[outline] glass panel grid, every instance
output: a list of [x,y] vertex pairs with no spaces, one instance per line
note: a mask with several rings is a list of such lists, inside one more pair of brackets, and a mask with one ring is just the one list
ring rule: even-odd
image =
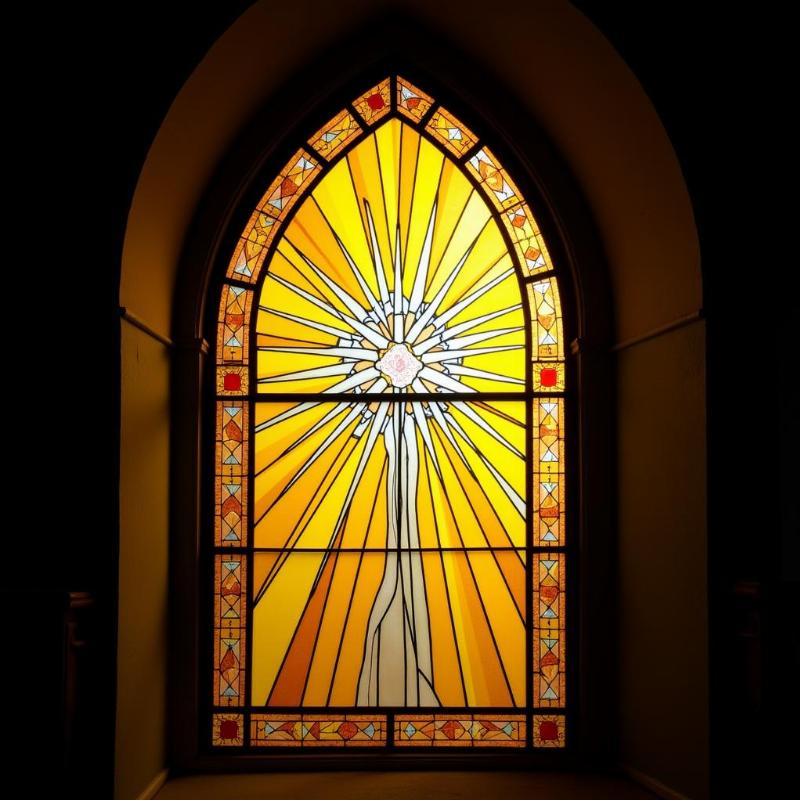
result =
[[[553,276],[528,285],[534,350],[526,355],[524,321],[514,264],[500,229],[509,231],[523,267],[532,275],[552,268],[537,225],[514,183],[486,146],[474,152],[463,168],[450,159],[474,149],[478,137],[441,106],[424,126],[441,150],[397,118],[377,128],[332,168],[323,167],[301,149],[271,185],[244,230],[228,269],[232,278],[255,284],[269,249],[271,256],[250,332],[251,291],[226,283],[221,297],[218,334],[215,562],[214,706],[248,706],[244,714],[213,714],[212,744],[221,747],[527,747],[564,747],[564,714],[531,711],[565,706],[564,550],[530,553],[525,545],[563,547],[564,463],[563,397],[525,398],[526,373],[536,393],[564,392],[563,336],[558,288]],[[308,140],[327,159],[363,131],[346,109]],[[398,77],[395,111],[416,124],[427,119],[434,99]],[[358,97],[352,105],[368,126],[391,113],[389,78]],[[308,203],[297,201],[321,169],[327,169]],[[228,423],[239,405],[242,424],[240,443]],[[272,678],[265,680],[264,660],[258,653],[272,650]],[[347,400],[322,401],[324,392],[355,395]],[[249,364],[249,334],[255,335],[256,363]],[[474,190],[462,170],[471,171],[482,189]],[[528,624],[533,652],[524,654]],[[414,705],[442,709],[415,714]],[[249,414],[255,437],[248,450]],[[370,706],[397,709],[372,714]],[[287,632],[279,645],[279,620]],[[224,547],[248,547],[225,555]],[[526,616],[531,592],[533,619]]]

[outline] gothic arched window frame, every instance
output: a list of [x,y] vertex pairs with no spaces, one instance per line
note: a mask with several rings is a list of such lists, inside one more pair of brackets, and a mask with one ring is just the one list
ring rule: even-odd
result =
[[[540,135],[535,149],[546,154],[543,164],[559,179],[555,183],[570,202],[554,204],[530,164],[536,157],[525,156],[518,137],[501,134],[488,118],[475,110],[475,104],[460,96],[457,85],[416,66],[383,65],[359,71],[334,92],[318,99],[317,108],[289,133],[284,135],[259,166],[240,179],[245,188],[238,187],[236,200],[221,204],[227,206],[221,214],[218,199],[214,210],[219,224],[211,237],[214,246],[208,247],[208,235],[196,237],[207,242],[199,245],[207,265],[214,264],[219,278],[210,280],[211,289],[206,296],[212,299],[205,308],[205,332],[214,331],[218,326],[216,301],[222,270],[226,269],[245,219],[263,192],[265,177],[279,172],[275,165],[287,162],[287,154],[302,143],[308,151],[307,139],[331,114],[387,75],[401,75],[431,94],[458,119],[464,120],[471,129],[481,132],[480,141],[485,141],[520,186],[522,195],[536,210],[536,217],[562,275],[560,290],[564,298],[565,344],[571,344],[572,358],[566,359],[567,381],[573,392],[573,400],[565,407],[570,438],[567,481],[570,487],[567,498],[571,527],[568,543],[572,571],[576,574],[567,598],[571,610],[569,622],[571,696],[566,714],[568,724],[576,733],[570,744],[570,751],[592,750],[585,743],[602,722],[586,703],[586,687],[600,683],[578,667],[578,659],[584,660],[584,653],[593,649],[599,632],[584,633],[580,625],[587,594],[593,593],[592,581],[577,580],[578,569],[584,552],[586,511],[582,499],[593,493],[603,495],[602,481],[584,481],[583,474],[587,467],[582,440],[587,435],[585,398],[587,394],[602,395],[605,378],[595,370],[585,377],[587,341],[602,339],[604,332],[602,323],[587,337],[586,313],[577,300],[582,294],[576,277],[575,264],[601,261],[592,249],[594,242],[593,233],[585,211],[561,164]],[[198,624],[194,631],[194,648],[176,646],[176,662],[186,662],[185,654],[191,651],[198,655],[200,679],[188,687],[183,700],[176,700],[184,719],[194,716],[194,738],[179,734],[175,738],[183,742],[182,751],[188,755],[194,751],[193,764],[201,763],[208,755],[197,758],[198,753],[208,752],[209,734],[214,735],[208,712],[208,682],[202,676],[212,656],[201,642],[206,637],[204,626],[213,614],[206,593],[211,577],[206,557],[205,566],[198,568],[200,601],[195,611]],[[208,479],[209,448],[205,446],[202,483],[206,486],[201,509],[196,510],[200,550],[209,553],[209,542],[213,537],[208,514],[209,496],[215,492]],[[200,371],[206,347],[199,337],[196,345],[184,345],[182,362],[195,376]],[[195,395],[204,408],[206,432],[217,427],[207,401]],[[207,399],[217,381],[216,368],[205,368]],[[604,526],[602,518],[608,506],[607,498],[605,509],[588,515],[599,532]],[[562,216],[553,213],[556,205],[570,217],[569,225],[562,225]],[[576,237],[564,235],[566,229],[582,232]],[[589,268],[584,283],[592,285],[592,272]],[[210,713],[223,715],[227,712],[218,707]],[[605,543],[606,534],[601,532],[596,541]],[[217,718],[217,735],[224,715]],[[193,258],[190,246],[184,260]],[[264,132],[263,120],[255,127]],[[571,720],[580,716],[582,720],[578,725]],[[598,672],[601,676],[608,668],[602,667]],[[187,695],[195,692],[190,703]],[[594,704],[608,706],[608,701]],[[227,752],[240,752],[234,747]],[[596,408],[592,416],[600,416]]]

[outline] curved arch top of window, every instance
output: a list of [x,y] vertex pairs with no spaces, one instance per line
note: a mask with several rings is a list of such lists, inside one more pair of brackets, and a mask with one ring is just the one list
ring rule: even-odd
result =
[[222,286],[217,336],[214,581],[214,639],[211,740],[215,747],[564,747],[566,698],[564,470],[564,338],[556,273],[530,207],[491,149],[435,99],[401,77],[390,77],[366,91],[309,137],[270,184],[239,238]]

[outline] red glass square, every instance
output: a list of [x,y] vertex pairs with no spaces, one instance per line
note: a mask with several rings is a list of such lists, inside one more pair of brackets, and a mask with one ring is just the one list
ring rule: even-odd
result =
[[543,387],[553,387],[557,385],[557,370],[552,368],[546,368],[541,370],[540,375],[540,382]]
[[549,741],[558,740],[558,727],[557,722],[548,720],[540,722],[539,733],[540,739],[543,741]]
[[227,391],[237,391],[241,389],[241,376],[236,373],[225,373],[223,381],[224,389]]
[[239,737],[239,723],[235,720],[222,720],[220,724],[220,739],[235,739]]
[[368,97],[366,101],[370,109],[374,110],[378,110],[384,107],[385,103],[382,97],[379,93],[375,93]]

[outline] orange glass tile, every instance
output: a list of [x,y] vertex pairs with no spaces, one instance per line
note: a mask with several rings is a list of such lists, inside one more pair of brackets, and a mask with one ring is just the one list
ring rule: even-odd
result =
[[249,376],[248,367],[232,366],[222,366],[217,368],[216,391],[219,396],[239,396],[248,394]]
[[251,721],[251,744],[263,747],[373,747],[386,745],[386,716],[378,714],[253,714]]
[[249,353],[250,310],[251,308],[253,292],[237,286],[225,285],[222,290],[218,320],[217,357],[217,364],[236,364],[247,365]]
[[454,155],[460,156],[478,142],[477,137],[451,113],[440,107],[434,114],[426,126],[426,130],[430,133]]
[[477,179],[496,208],[500,211],[520,201],[519,191],[497,159],[489,149],[485,147],[476,152],[467,162],[467,168]]
[[547,271],[553,268],[549,254],[542,235],[528,205],[524,203],[514,208],[505,210],[502,215],[502,219],[514,242],[519,255],[522,266],[531,275]]
[[215,555],[214,586],[214,668],[213,705],[243,706],[245,665],[246,661],[246,563],[241,555],[235,554]]
[[369,125],[372,125],[389,113],[391,107],[390,90],[390,80],[387,78],[358,97],[353,103],[356,110]]
[[534,546],[561,546],[565,545],[564,526],[565,494],[564,411],[563,400],[559,398],[538,398],[533,401],[533,481],[532,494],[534,502]]
[[548,360],[564,360],[564,345],[561,306],[557,282],[555,276],[543,280],[528,284],[528,294],[531,310],[533,351],[531,357],[533,361]]
[[340,714],[303,714],[303,747],[329,746],[348,747],[382,746],[386,745],[386,717],[378,715]]
[[[227,278],[234,278],[246,282],[255,283],[267,252],[267,244],[256,243],[248,238],[240,238],[237,243],[226,274]],[[248,224],[248,229],[252,230],[256,219],[260,217],[271,219],[260,212],[255,212]],[[274,220],[275,224],[270,226],[273,229],[277,227],[278,221]]]
[[296,747],[302,747],[302,714],[252,714],[251,719],[251,744],[255,746]]
[[217,713],[212,715],[212,746],[242,746],[244,739],[244,716],[241,714]]
[[270,186],[258,205],[258,209],[281,219],[285,214],[304,192],[310,181],[321,169],[319,163],[302,148],[292,157],[278,176]]
[[310,181],[321,169],[319,163],[302,148],[289,161],[270,185],[245,227],[235,249],[227,270],[227,277],[234,278],[251,283],[256,282],[270,244],[273,240],[283,217],[305,191]]
[[432,97],[428,95],[409,82],[402,78],[397,77],[397,106],[399,111],[407,117],[416,122],[422,119],[434,101]]
[[215,527],[215,545],[219,547],[244,545],[247,541],[248,447],[248,403],[234,401],[217,402],[216,426]]
[[309,144],[322,156],[329,160],[335,156],[337,152],[360,135],[362,131],[358,123],[349,111],[342,110],[315,134],[309,140]]
[[565,387],[565,372],[563,362],[535,362],[533,365],[533,389],[537,392],[563,392]]
[[561,748],[565,747],[565,720],[563,715],[539,714],[534,714],[532,723],[533,731],[533,745],[537,748]]
[[534,705],[539,708],[564,707],[565,700],[565,557],[563,553],[544,553],[536,552],[534,556],[533,581],[533,633]]
[[525,747],[526,724],[524,715],[503,715],[489,714],[479,715],[455,713],[451,714],[399,714],[395,717],[394,730],[394,738],[396,746],[461,747]]

